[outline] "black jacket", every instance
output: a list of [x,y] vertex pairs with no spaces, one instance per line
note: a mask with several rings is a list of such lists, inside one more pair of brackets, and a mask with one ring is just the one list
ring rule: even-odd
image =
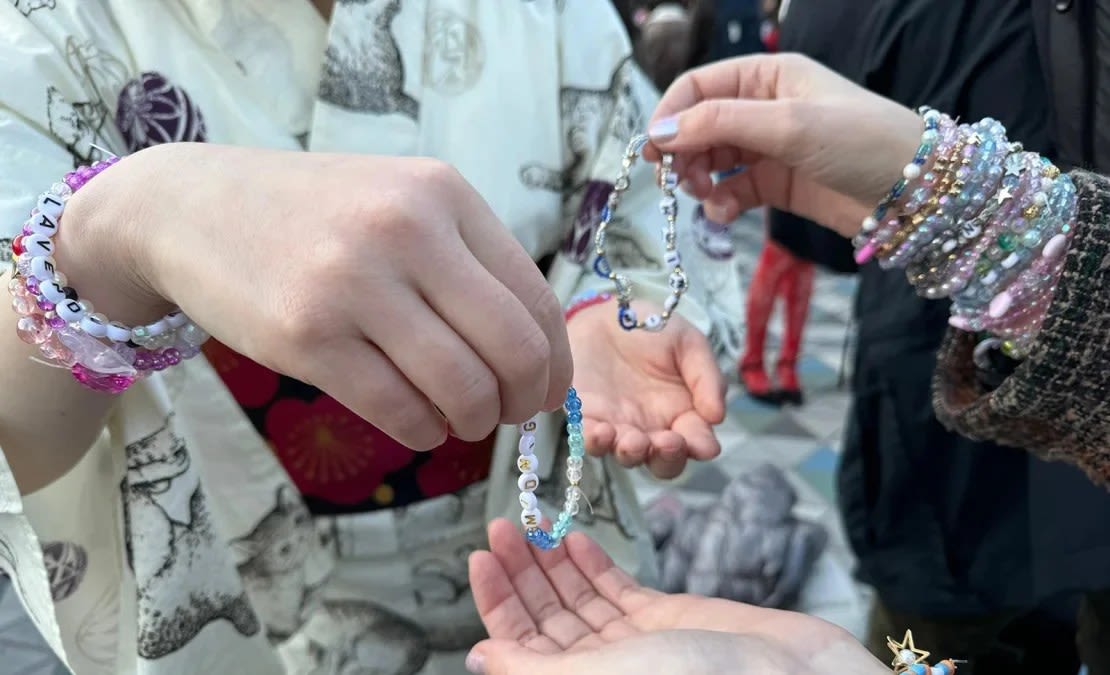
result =
[[[1110,496],[1069,466],[1040,462],[1024,451],[971,441],[944,430],[934,415],[929,390],[938,347],[947,327],[948,305],[917,297],[901,272],[884,272],[871,264],[862,268],[856,312],[859,329],[851,410],[840,476],[841,509],[863,580],[875,586],[892,609],[940,617],[979,614],[1010,608],[1030,608],[1059,593],[1110,587]],[[1075,89],[1089,82],[1089,70],[1073,68],[1089,54],[1082,39],[1058,38],[1046,52],[1033,16],[1048,20],[1047,34],[1058,35],[1067,28],[1094,32],[1094,23],[1075,16],[1045,14],[1049,0],[793,0],[786,22],[805,21],[805,6],[818,2],[823,11],[813,14],[814,41],[840,35],[841,45],[856,45],[834,53],[831,67],[908,106],[927,104],[965,119],[998,118],[1028,147],[1056,157],[1055,145],[1066,148],[1068,161],[1091,166],[1097,158],[1099,134],[1093,125],[1074,122],[1092,119],[1086,102],[1074,103]],[[852,23],[835,23],[833,5]],[[1055,68],[1042,78],[1042,56]],[[860,6],[868,8],[863,18],[852,18]]]

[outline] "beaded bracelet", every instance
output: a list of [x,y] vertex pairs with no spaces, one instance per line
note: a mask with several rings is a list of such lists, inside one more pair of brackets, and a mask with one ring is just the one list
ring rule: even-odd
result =
[[[977,362],[988,362],[984,352],[997,349],[1011,359],[1025,358],[1034,343],[1063,268],[1076,214],[1076,189],[1071,180],[1047,160],[1007,140],[1004,126],[989,118],[973,124],[957,125],[948,117],[924,108],[925,130],[920,149],[890,193],[864,223],[863,231],[855,239],[858,261],[878,257],[883,267],[903,267],[920,294],[929,298],[949,297],[952,301],[951,324],[958,329],[985,333]],[[897,208],[897,200],[918,177],[921,181],[901,208]],[[914,168],[932,160],[932,167],[923,175]]]
[[581,401],[573,387],[568,390],[564,405],[570,453],[566,463],[566,474],[569,485],[566,490],[564,505],[550,532],[542,528],[543,517],[534,491],[539,487],[538,460],[534,453],[536,438],[537,421],[535,417],[520,425],[519,455],[516,463],[521,474],[518,480],[519,499],[522,510],[521,517],[527,539],[540,550],[550,550],[556,548],[569,531],[574,517],[579,512],[579,502],[583,495],[580,485],[585,452],[585,445],[582,429]]
[[627,276],[613,271],[606,254],[606,235],[624,192],[629,189],[631,169],[648,139],[645,134],[632,138],[622,160],[622,168],[606,205],[601,209],[599,226],[595,238],[595,251],[594,270],[599,276],[611,280],[615,286],[618,305],[617,316],[619,325],[626,330],[642,329],[650,331],[661,331],[677,307],[688,286],[688,280],[681,263],[681,256],[677,248],[676,222],[678,211],[675,191],[678,186],[678,176],[673,170],[673,155],[664,153],[658,173],[658,183],[663,195],[658,206],[667,221],[662,231],[664,247],[664,262],[671,270],[668,282],[671,292],[664,302],[662,313],[649,315],[641,321],[631,307],[632,295],[632,284]]
[[912,631],[908,630],[900,643],[887,636],[887,646],[894,653],[894,658],[891,664],[896,674],[925,675],[955,675],[958,663],[964,662],[951,659],[946,659],[934,665],[930,665],[927,660],[930,656],[930,652],[918,649],[914,643]]
[[61,225],[65,207],[72,195],[95,177],[118,162],[120,158],[112,157],[93,165],[76,169],[41,195],[22,231],[12,242],[13,266],[8,288],[13,297],[12,305],[18,316],[17,333],[22,341],[35,346],[52,364],[68,369],[78,382],[95,391],[117,394],[123,392],[142,377],[174,365],[197,354],[207,335],[177,309],[150,325],[132,327],[107,319],[86,299],[81,299],[54,262],[55,236]]

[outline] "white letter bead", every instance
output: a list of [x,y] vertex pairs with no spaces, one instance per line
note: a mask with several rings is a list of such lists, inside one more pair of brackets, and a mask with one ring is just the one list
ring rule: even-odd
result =
[[34,233],[51,237],[56,233],[58,225],[55,219],[44,213],[40,213],[30,220],[30,224],[31,228]]
[[147,326],[148,333],[152,336],[159,336],[167,332],[171,328],[166,320],[159,320]]
[[663,327],[663,320],[661,316],[657,314],[651,314],[646,317],[644,324],[645,329],[649,331],[660,331]]
[[518,443],[518,450],[520,455],[531,455],[536,444],[536,440],[534,434],[530,433],[524,433],[521,437]]
[[666,265],[673,268],[681,265],[681,256],[678,250],[670,250],[665,252],[664,260]]
[[33,234],[25,237],[22,240],[25,251],[29,252],[33,256],[47,257],[52,255],[54,251],[54,244],[51,238],[38,234]]
[[175,310],[166,315],[165,319],[168,323],[170,327],[175,329],[180,327],[187,323],[189,319],[181,310]]
[[524,474],[531,473],[535,473],[538,467],[538,461],[536,456],[531,454],[527,454],[518,456],[517,463],[518,469]]
[[131,337],[131,329],[119,322],[110,322],[106,327],[106,337],[113,341],[121,343],[129,341]]
[[64,205],[63,201],[56,195],[45,193],[39,197],[37,205],[38,210],[56,222],[62,212]]
[[675,295],[670,295],[665,299],[664,304],[664,309],[668,312],[672,312],[678,304],[679,300],[679,296]]
[[81,329],[90,336],[97,338],[101,338],[106,337],[108,320],[103,314],[97,313],[89,313],[81,321]]
[[538,500],[533,492],[529,492],[521,492],[519,496],[519,502],[522,509],[529,510],[537,508]]
[[518,479],[518,488],[522,491],[533,492],[539,485],[539,481],[538,477],[535,473],[529,472],[521,475]]
[[537,528],[541,526],[542,516],[541,512],[536,508],[523,510],[521,516],[521,523],[527,528]]
[[55,281],[51,280],[40,283],[40,293],[49,301],[56,304],[64,301],[66,297],[62,286]]
[[64,302],[57,304],[55,310],[58,316],[68,323],[72,323],[81,321],[85,315],[82,305],[78,301],[72,300],[65,300]]
[[31,271],[32,275],[41,281],[45,281],[53,279],[55,272],[55,260],[51,257],[47,256],[45,257],[33,257],[31,260]]

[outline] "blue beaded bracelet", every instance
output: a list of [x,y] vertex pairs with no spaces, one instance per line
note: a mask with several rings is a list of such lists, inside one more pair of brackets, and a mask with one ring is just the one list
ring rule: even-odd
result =
[[585,443],[582,431],[582,403],[573,387],[568,390],[564,405],[570,453],[566,465],[566,474],[569,485],[566,490],[563,510],[556,519],[550,533],[542,528],[543,518],[535,492],[539,485],[538,460],[534,453],[538,423],[535,417],[520,425],[519,455],[516,463],[521,473],[518,482],[520,493],[519,499],[522,510],[521,519],[528,541],[541,550],[556,549],[569,531],[583,494],[579,485],[582,478],[585,450]]

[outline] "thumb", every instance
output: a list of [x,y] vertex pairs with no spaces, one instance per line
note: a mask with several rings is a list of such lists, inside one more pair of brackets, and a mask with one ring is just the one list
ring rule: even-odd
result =
[[566,658],[561,654],[543,654],[527,648],[512,640],[497,640],[489,639],[481,642],[474,646],[466,658],[466,668],[477,675],[561,675],[568,670],[560,665]]
[[[660,151],[676,153],[694,153],[721,147],[732,147],[745,152],[779,159],[791,145],[797,124],[792,123],[796,116],[796,103],[788,100],[712,99],[700,102],[674,116],[657,119],[650,127],[648,133],[652,142]],[[750,163],[750,158],[741,163]]]

